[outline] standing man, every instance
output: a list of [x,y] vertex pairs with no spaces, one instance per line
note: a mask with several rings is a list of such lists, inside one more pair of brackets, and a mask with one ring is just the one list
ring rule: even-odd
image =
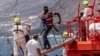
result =
[[39,38],[38,35],[34,35],[33,38],[34,39],[29,40],[26,45],[27,51],[27,56],[42,56],[40,48],[40,45],[38,41]]
[[43,34],[44,47],[44,49],[50,49],[51,47],[49,42],[47,38],[47,36],[50,31],[54,25],[53,24],[53,16],[56,15],[59,17],[59,21],[58,24],[62,23],[61,22],[61,18],[59,14],[60,13],[55,13],[51,11],[49,11],[48,6],[44,6],[43,9],[44,9],[43,18],[47,19],[46,20],[46,28]]
[[45,29],[43,35],[44,48],[45,49],[50,49],[51,47],[47,37],[48,34],[52,28],[53,26],[55,30],[58,31],[53,24],[53,16],[56,15],[59,17],[59,21],[58,24],[61,24],[61,18],[59,13],[55,13],[49,10],[48,6],[44,6],[43,9],[43,13],[42,14],[38,16],[34,16],[30,17],[30,19],[39,18],[37,17],[41,18],[41,19],[43,23],[43,25]]
[[86,41],[86,34],[87,22],[84,20],[89,19],[91,19],[91,17],[93,14],[93,8],[92,10],[93,6],[89,5],[89,2],[86,0],[84,0],[82,4],[83,4],[84,8],[82,17],[81,18],[82,22],[81,20],[82,27],[82,31],[80,32],[82,32],[82,36],[81,40],[84,41]]
[[27,32],[26,28],[22,25],[21,26],[21,21],[20,23],[21,19],[17,17],[15,17],[14,22],[15,24],[12,29],[12,33],[14,36],[14,50],[13,48],[14,52],[14,56],[18,56],[22,54],[18,53],[20,52],[20,48],[22,48],[22,51],[24,51],[24,56],[26,56],[26,49],[25,44],[26,46],[25,33]]

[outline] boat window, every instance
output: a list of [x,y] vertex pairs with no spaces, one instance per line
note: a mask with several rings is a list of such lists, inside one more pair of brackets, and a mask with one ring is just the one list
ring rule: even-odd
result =
[[82,56],[90,56],[90,54],[82,54]]

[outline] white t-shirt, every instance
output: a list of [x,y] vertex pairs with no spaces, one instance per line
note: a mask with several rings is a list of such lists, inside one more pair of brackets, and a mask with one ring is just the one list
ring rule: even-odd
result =
[[88,8],[84,8],[84,12],[83,17],[88,17],[86,16],[91,15],[92,9],[87,7]]
[[27,50],[28,52],[28,56],[38,56],[37,49],[38,48],[40,48],[40,46],[38,42],[39,41],[37,41],[33,39],[31,39],[31,41],[30,39],[26,45]]
[[22,25],[18,25],[18,32],[17,29],[17,25],[14,25],[13,29],[12,27],[12,32],[14,36],[14,39],[18,39],[24,37],[26,32],[27,32],[26,27],[25,27]]

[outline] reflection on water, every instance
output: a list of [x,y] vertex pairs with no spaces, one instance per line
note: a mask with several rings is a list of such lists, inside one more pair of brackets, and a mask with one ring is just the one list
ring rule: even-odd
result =
[[[0,56],[10,56],[11,52],[12,54],[12,50],[11,46],[13,46],[13,37],[11,37],[9,38],[11,42],[11,45],[7,44],[6,41],[6,37],[2,36],[0,38]],[[54,51],[48,54],[48,56],[55,56],[56,55],[61,56],[62,52],[62,48],[59,49]],[[56,43],[54,39],[53,34],[52,36],[48,36],[48,38],[51,44],[52,45],[56,44]],[[61,41],[62,37],[61,39],[61,36],[55,36],[57,41],[57,42]],[[43,46],[43,42],[41,37],[40,36],[40,40],[42,43],[42,48]]]

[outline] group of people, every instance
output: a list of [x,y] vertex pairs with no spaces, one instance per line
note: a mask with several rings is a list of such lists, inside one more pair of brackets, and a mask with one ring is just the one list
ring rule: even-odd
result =
[[[22,49],[24,53],[24,56],[42,56],[40,45],[38,41],[39,38],[37,34],[34,35],[32,39],[31,40],[29,36],[30,30],[31,25],[26,24],[22,24],[21,21],[22,20],[18,17],[15,17],[14,22],[15,24],[13,28],[12,27],[12,32],[14,36],[14,56],[19,56],[20,55],[19,50]],[[61,22],[61,18],[59,13],[55,13],[55,12],[49,10],[48,6],[44,6],[43,8],[43,12],[39,15],[34,16],[33,15],[31,19],[34,20],[36,18],[40,18],[42,22],[44,28],[42,31],[43,36],[42,34],[43,39],[44,49],[50,49],[51,47],[50,43],[47,37],[48,34],[53,27],[57,32],[59,32],[55,26],[54,27],[53,20],[53,16],[56,15],[59,17],[59,21],[57,22],[60,26]],[[84,1],[83,4],[85,7],[84,12],[83,12],[81,17],[83,17],[80,19],[85,20],[83,19],[89,16],[94,15],[90,12],[92,12],[92,7],[90,6],[89,5],[88,1]],[[84,35],[83,39],[86,35],[86,29],[81,30],[85,33],[82,34]],[[65,35],[67,35],[69,34],[65,32]]]
[[[32,39],[29,38],[31,37],[29,37],[31,25],[27,24],[21,22],[21,18],[20,18],[16,16],[14,18],[14,22],[15,24],[12,29],[12,33],[14,36],[14,46],[13,51],[14,49],[14,54],[12,55],[16,56],[20,56],[21,55],[20,52],[21,49],[24,55],[25,56],[42,56],[41,49],[40,45],[38,41],[39,38],[37,34],[34,35]],[[56,27],[54,26],[53,21],[53,16],[56,15],[59,17],[59,21],[58,24],[61,24],[61,18],[59,13],[55,13],[49,10],[48,7],[49,6],[44,6],[43,9],[44,10],[41,15],[35,16],[33,16],[32,20],[33,18],[33,20],[38,17],[39,18],[41,19],[44,29],[42,30],[43,32],[42,31],[43,36],[41,37],[43,37],[44,49],[50,49],[51,47],[50,43],[47,37],[48,34],[53,27],[56,31],[58,31]]]

